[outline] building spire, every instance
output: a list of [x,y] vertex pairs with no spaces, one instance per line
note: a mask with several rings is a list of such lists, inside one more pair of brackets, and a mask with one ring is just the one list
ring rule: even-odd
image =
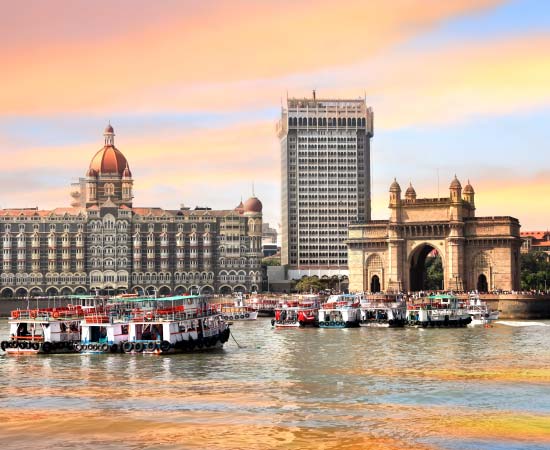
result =
[[105,146],[114,146],[114,137],[115,135],[114,130],[109,120],[108,125],[104,131],[105,142]]

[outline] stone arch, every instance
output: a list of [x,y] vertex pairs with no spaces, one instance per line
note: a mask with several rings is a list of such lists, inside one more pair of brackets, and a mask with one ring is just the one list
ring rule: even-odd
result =
[[214,289],[213,287],[209,285],[206,285],[202,287],[201,292],[202,295],[213,295],[214,293]]
[[200,287],[198,285],[194,284],[189,287],[189,292],[192,296],[193,295],[200,293]]
[[75,287],[74,294],[79,295],[87,294],[86,293],[87,291],[85,287],[81,286]]
[[488,252],[484,251],[480,251],[473,257],[471,265],[472,269],[470,284],[479,291],[488,292],[493,285],[493,264],[492,259]]
[[170,286],[164,285],[158,289],[158,295],[161,296],[169,295],[171,292]]
[[60,292],[60,295],[65,296],[71,295],[73,292],[71,288],[67,286],[66,286],[62,288]]
[[[384,290],[384,268],[383,261],[379,253],[375,253],[368,256],[365,266],[366,266],[366,285],[371,292],[378,292]],[[376,285],[379,291],[373,291],[372,289],[374,276],[378,280]]]
[[229,295],[233,293],[231,286],[227,285],[221,285],[218,290],[221,295]]
[[447,272],[443,254],[439,246],[431,242],[422,242],[415,246],[410,253],[408,257],[408,290],[412,292],[426,290],[426,272],[425,267],[427,259],[433,252],[436,252],[438,257],[441,258],[441,263],[443,267],[443,279],[440,281],[441,285],[437,286],[437,290],[445,290],[445,273]]
[[16,297],[23,297],[28,295],[28,291],[27,289],[23,287],[20,287],[16,289],[15,294]]
[[10,298],[14,296],[14,292],[12,288],[6,287],[0,291],[0,296],[3,297]]
[[35,286],[29,289],[29,296],[40,296],[42,293],[43,295],[43,290],[39,287],[37,286]]
[[244,293],[247,291],[246,287],[244,285],[240,284],[238,285],[237,285],[233,288],[233,292]]
[[59,290],[55,287],[51,286],[47,288],[46,293],[49,296],[54,296],[59,295]]
[[252,284],[251,287],[251,292],[256,292],[256,294],[259,290],[257,285],[256,284]]
[[140,285],[136,285],[132,287],[132,291],[137,294],[140,295],[144,295],[145,291],[145,289]]
[[148,295],[155,295],[156,291],[156,287],[152,285],[150,285],[145,288],[145,293]]
[[187,287],[183,285],[179,285],[174,288],[174,294],[177,295],[182,295],[186,293],[187,291]]

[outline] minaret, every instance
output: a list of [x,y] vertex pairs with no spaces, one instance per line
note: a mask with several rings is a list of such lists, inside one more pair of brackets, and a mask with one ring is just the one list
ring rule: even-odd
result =
[[471,212],[475,211],[475,192],[471,184],[469,179],[468,183],[465,187],[463,193],[463,199],[470,204],[470,208]]
[[114,130],[110,123],[110,121],[107,127],[106,127],[104,132],[105,142],[105,146],[110,146],[114,147],[114,137],[115,135]]
[[450,203],[451,201],[450,210],[450,216],[451,220],[462,221],[462,187],[460,182],[456,176],[453,179],[449,188],[450,192]]
[[390,200],[389,207],[391,210],[391,215],[390,222],[401,222],[401,206],[402,202],[401,197],[401,190],[400,186],[395,178],[390,187]]

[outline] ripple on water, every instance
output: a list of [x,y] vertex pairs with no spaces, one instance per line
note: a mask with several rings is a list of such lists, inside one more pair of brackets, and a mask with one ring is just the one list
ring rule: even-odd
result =
[[[0,420],[3,443],[18,442],[17,447],[36,445],[44,440],[59,448],[161,448],[310,448],[449,448],[480,448],[529,450],[550,447],[550,350],[545,343],[550,339],[550,327],[521,327],[501,326],[458,330],[376,329],[324,330],[314,329],[274,330],[266,319],[250,323],[236,323],[232,330],[242,349],[230,340],[222,352],[162,357],[115,355],[57,355],[37,357],[0,357]],[[0,339],[7,334],[6,322],[0,322]]]

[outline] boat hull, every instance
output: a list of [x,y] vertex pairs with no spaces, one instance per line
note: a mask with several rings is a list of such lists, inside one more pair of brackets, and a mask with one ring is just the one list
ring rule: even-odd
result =
[[236,314],[230,313],[222,313],[223,315],[224,320],[239,321],[241,321],[256,320],[258,316],[258,311],[251,311],[249,312]]
[[319,322],[319,328],[331,328],[335,329],[348,328],[354,328],[359,326],[359,322],[346,322],[342,321],[326,322],[322,321],[324,322]]
[[392,320],[388,321],[384,321],[380,322],[374,321],[361,321],[359,324],[360,327],[383,328],[395,328],[404,327],[405,325],[405,320]]
[[444,320],[436,320],[418,321],[408,322],[407,326],[418,328],[460,328],[468,326],[472,321],[471,316],[467,318],[451,319],[446,321]]

